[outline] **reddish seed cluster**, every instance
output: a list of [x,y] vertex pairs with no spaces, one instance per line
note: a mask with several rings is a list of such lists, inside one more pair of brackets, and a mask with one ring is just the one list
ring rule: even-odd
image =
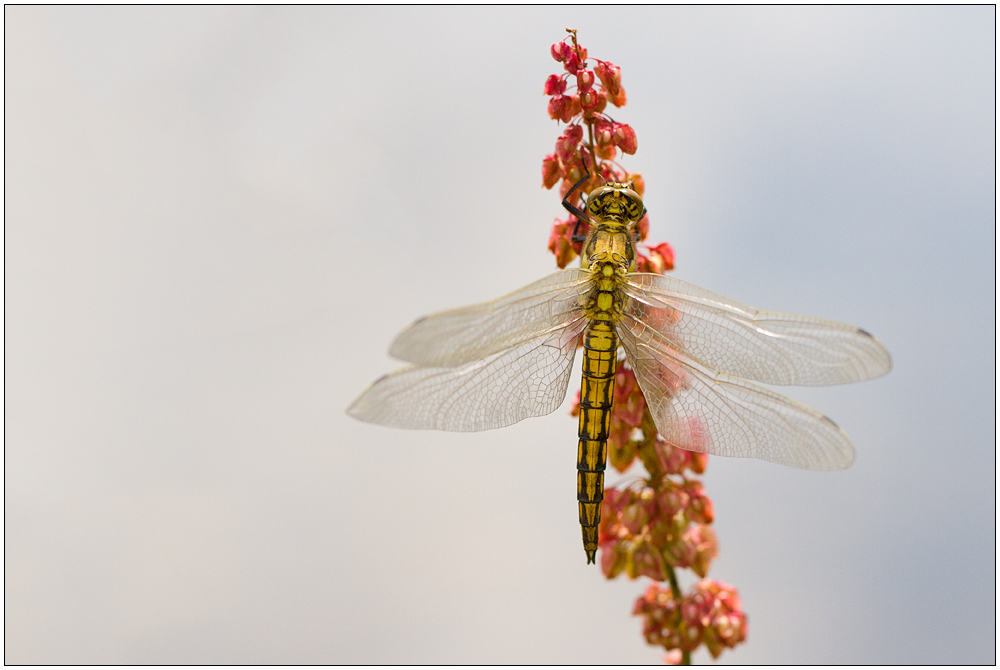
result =
[[[713,506],[699,481],[686,479],[682,474],[679,481],[666,476],[654,486],[647,484],[622,490],[606,489],[600,528],[601,568],[608,579],[625,572],[631,579],[641,575],[660,581],[667,581],[669,568],[689,568],[702,577],[706,576],[711,562],[717,555],[717,540],[709,524],[715,519]],[[658,440],[656,447],[657,456],[663,465],[681,470],[689,468],[696,472],[704,469],[705,459],[701,454],[691,456]]]
[[661,646],[668,650],[665,660],[669,663],[679,664],[682,652],[691,652],[703,642],[714,658],[718,658],[724,648],[732,648],[747,638],[747,618],[741,609],[740,599],[735,588],[724,583],[711,580],[703,580],[696,584],[689,594],[678,600],[669,588],[662,588],[655,584],[649,586],[646,591],[636,602],[633,614],[644,616],[643,634],[650,644]]

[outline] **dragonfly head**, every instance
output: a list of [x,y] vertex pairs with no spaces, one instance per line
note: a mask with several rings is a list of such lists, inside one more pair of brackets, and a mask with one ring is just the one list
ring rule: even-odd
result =
[[587,213],[597,221],[612,221],[626,225],[631,225],[641,219],[646,210],[639,195],[632,189],[630,183],[620,183],[611,182],[595,189],[587,197]]

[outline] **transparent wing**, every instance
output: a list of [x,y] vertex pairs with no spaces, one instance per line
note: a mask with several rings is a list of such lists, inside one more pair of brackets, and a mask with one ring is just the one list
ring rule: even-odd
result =
[[784,465],[813,470],[835,470],[849,467],[854,458],[854,448],[848,435],[823,414],[783,396],[745,381],[716,371],[686,356],[663,337],[627,315],[619,322],[618,333],[661,437],[676,447],[716,455],[756,458]]
[[513,348],[495,353],[481,360],[454,367],[411,366],[382,377],[364,392],[347,411],[350,415],[367,422],[401,428],[455,431],[479,431],[507,426],[529,417],[545,415],[555,411],[564,400],[579,336],[587,321],[580,316],[562,327]]
[[[710,367],[741,378],[777,385],[823,386],[859,381],[885,375],[892,367],[888,351],[874,336],[856,327],[828,320],[757,310],[673,278],[655,274],[633,273],[628,276],[626,312],[641,326],[662,335],[673,349]],[[640,340],[646,337],[640,330],[636,335]]]
[[398,359],[425,366],[453,367],[484,359],[491,355],[535,340],[547,333],[560,331],[581,315],[581,299],[590,289],[589,273],[578,268],[557,272],[498,300],[434,314],[418,320],[399,334],[390,349],[390,355]]

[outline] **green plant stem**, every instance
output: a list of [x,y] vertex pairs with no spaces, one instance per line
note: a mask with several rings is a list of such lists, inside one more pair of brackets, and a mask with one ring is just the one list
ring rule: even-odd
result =
[[635,445],[637,455],[650,476],[648,481],[651,488],[658,488],[661,481],[665,475],[655,451],[655,443],[657,431],[652,417],[647,405],[643,411],[643,416],[640,426],[643,436],[643,440]]
[[666,564],[667,574],[671,588],[672,594],[674,600],[680,602],[682,598],[682,596],[675,572],[672,565]]
[[591,119],[586,121],[588,132],[588,142],[590,151],[594,165],[595,174],[600,175],[599,168],[597,161],[596,151],[593,138],[593,120]]
[[[679,602],[683,599],[674,568],[667,563],[666,568],[671,588],[672,595],[675,601]],[[682,650],[681,665],[691,665],[691,656],[690,651]]]

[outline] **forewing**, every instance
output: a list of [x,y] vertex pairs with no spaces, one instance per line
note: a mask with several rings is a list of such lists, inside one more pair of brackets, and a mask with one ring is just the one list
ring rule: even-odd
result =
[[849,467],[854,458],[854,448],[848,435],[823,414],[783,396],[738,378],[714,371],[680,352],[665,338],[653,333],[627,315],[619,322],[619,336],[661,437],[676,447],[721,456],[751,457],[789,466],[813,470],[835,470]]
[[656,274],[635,273],[628,275],[626,312],[640,327],[635,334],[640,342],[650,338],[644,331],[651,331],[668,340],[672,349],[715,369],[731,375],[768,384],[812,386],[832,385],[871,379],[885,374],[891,370],[891,360],[887,350],[874,336],[854,326],[815,318],[757,310],[673,278]]
[[411,366],[382,377],[364,392],[347,411],[350,415],[367,422],[400,428],[457,431],[477,431],[503,427],[530,417],[548,414],[556,410],[564,400],[579,336],[587,321],[581,316],[562,328],[510,349],[495,353],[481,360],[454,367]]
[[481,360],[499,352],[511,349],[564,329],[581,316],[581,299],[590,289],[589,273],[578,268],[558,272],[498,300],[434,314],[418,320],[399,334],[390,349],[390,355],[398,359],[425,366],[454,367]]

